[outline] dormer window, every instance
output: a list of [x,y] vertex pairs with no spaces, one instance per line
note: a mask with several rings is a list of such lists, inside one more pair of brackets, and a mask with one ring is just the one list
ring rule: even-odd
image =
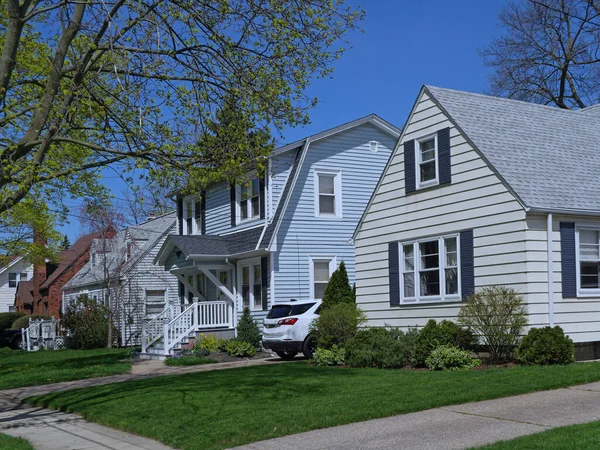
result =
[[421,188],[436,185],[438,184],[438,160],[437,135],[433,135],[416,141],[417,149],[417,156],[416,160],[417,168],[417,188]]
[[185,204],[184,221],[185,219],[186,235],[190,235],[194,234],[193,226],[194,214],[194,204],[192,200],[187,200]]
[[240,213],[239,216],[241,221],[253,219],[260,217],[260,183],[258,177],[252,179],[251,184],[245,184],[240,187],[239,194],[239,209]]

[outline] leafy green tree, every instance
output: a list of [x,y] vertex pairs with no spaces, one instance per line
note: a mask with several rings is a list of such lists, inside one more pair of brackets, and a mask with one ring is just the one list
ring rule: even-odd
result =
[[64,251],[64,250],[68,250],[71,246],[71,244],[69,238],[67,234],[65,234],[62,239],[60,245],[60,249]]
[[322,300],[323,309],[326,309],[334,305],[342,303],[355,304],[355,294],[353,289],[350,285],[348,276],[344,262],[342,261],[336,271],[332,275],[325,289]]

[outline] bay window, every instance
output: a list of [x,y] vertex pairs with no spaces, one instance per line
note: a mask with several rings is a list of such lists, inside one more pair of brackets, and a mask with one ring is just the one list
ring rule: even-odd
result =
[[401,258],[401,271],[400,275],[401,291],[401,303],[413,303],[439,301],[460,300],[459,266],[458,239],[456,235],[431,238],[400,244]]

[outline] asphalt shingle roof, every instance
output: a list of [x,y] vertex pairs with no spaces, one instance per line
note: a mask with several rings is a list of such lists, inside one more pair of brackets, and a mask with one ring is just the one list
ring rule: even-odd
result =
[[192,255],[204,255],[229,256],[249,252],[255,250],[264,227],[258,227],[248,230],[241,231],[227,235],[222,236],[214,235],[171,235],[167,238],[187,256]]
[[451,117],[527,207],[553,211],[579,211],[600,212],[600,108],[594,107],[573,111],[508,99],[427,86],[425,87]]

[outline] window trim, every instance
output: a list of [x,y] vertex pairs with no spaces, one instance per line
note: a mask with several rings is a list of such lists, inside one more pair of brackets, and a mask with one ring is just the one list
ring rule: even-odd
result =
[[[451,233],[438,236],[431,236],[414,240],[410,240],[398,242],[399,249],[398,254],[399,262],[399,268],[398,272],[400,291],[400,305],[413,305],[437,303],[462,302],[461,258],[460,245],[460,233]],[[430,241],[438,240],[439,251],[438,255],[439,261],[438,271],[440,272],[440,296],[420,296],[420,289],[419,266],[417,263],[420,256],[419,244]],[[446,279],[445,275],[446,265],[446,253],[444,240],[450,238],[456,238],[457,267],[456,265],[458,290],[457,294],[446,295]],[[404,274],[409,272],[404,272],[404,246],[413,244],[413,251],[414,297],[405,297],[404,292]]]
[[[183,224],[183,235],[193,235],[197,234],[197,229],[195,217],[195,201],[193,196],[188,196],[183,199],[183,212],[182,216]],[[191,222],[191,234],[188,230],[188,220],[192,221]],[[187,207],[191,203],[191,208],[189,211]]]
[[[9,272],[8,275],[8,288],[13,289],[17,288],[18,284],[20,280],[19,277],[20,277],[19,272]],[[14,275],[14,286],[11,286],[11,279],[11,275]]]
[[580,266],[581,262],[580,257],[580,241],[579,232],[581,229],[586,230],[596,231],[600,232],[600,224],[588,223],[575,223],[575,252],[576,274],[576,279],[577,297],[600,297],[600,288],[597,289],[581,288],[581,273]]
[[315,299],[315,293],[314,286],[315,282],[314,277],[314,262],[320,262],[329,261],[329,279],[331,279],[332,273],[336,270],[338,266],[337,261],[337,255],[309,255],[309,289],[310,299]]
[[[328,220],[335,219],[342,219],[343,217],[342,179],[342,171],[339,169],[315,168],[313,170],[314,200],[314,214],[315,218]],[[334,206],[335,212],[334,214],[322,213],[320,211],[319,199],[320,195],[319,188],[319,174],[334,176]]]
[[[261,257],[240,261],[238,264],[237,270],[238,276],[237,276],[239,299],[238,311],[243,311],[244,306],[242,289],[243,277],[243,267],[249,267],[249,307],[251,311],[262,311],[262,294],[263,296],[262,275]],[[261,294],[260,305],[259,307],[255,306],[254,292],[253,288],[256,283],[254,276],[254,266],[258,266],[261,271],[261,279],[257,281],[261,284]]]
[[[247,175],[250,182],[249,186],[238,184],[235,186],[236,202],[236,225],[245,224],[254,221],[261,220],[261,205],[260,198],[261,194],[260,183],[261,181],[259,176],[255,173],[251,173]],[[246,206],[248,217],[246,218],[242,218],[242,189],[245,187],[251,187],[254,180],[258,180],[258,215],[251,216],[252,208],[252,203],[251,199],[254,197],[250,197],[245,201],[247,202]]]
[[[423,189],[430,187],[439,185],[439,155],[438,136],[436,132],[417,139],[415,139],[415,186],[416,190]],[[421,150],[421,143],[432,139],[434,140],[435,160],[435,179],[430,180],[425,182],[421,182],[420,175],[420,167],[422,163],[421,158],[422,157]]]
[[148,296],[148,292],[151,291],[164,291],[164,296],[163,311],[166,306],[167,306],[168,302],[168,288],[166,287],[163,289],[155,289],[145,288],[144,291],[144,315],[147,316],[148,314],[148,301],[147,303]]

